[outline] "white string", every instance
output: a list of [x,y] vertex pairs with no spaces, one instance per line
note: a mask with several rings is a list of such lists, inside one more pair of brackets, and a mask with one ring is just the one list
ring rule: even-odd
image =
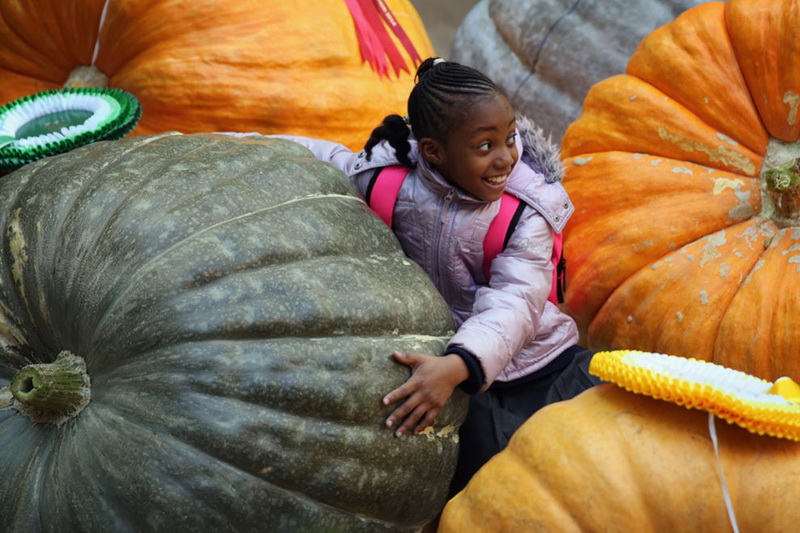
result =
[[102,11],[98,30],[96,42],[94,48],[91,66],[95,66],[95,64],[99,51],[100,37],[102,29],[104,24],[109,3],[110,0],[106,0]]
[[734,533],[739,533],[738,526],[733,508],[731,499],[725,479],[720,459],[718,443],[714,420],[715,416],[711,413],[709,413],[709,430],[714,448],[721,485],[729,519],[731,523]]

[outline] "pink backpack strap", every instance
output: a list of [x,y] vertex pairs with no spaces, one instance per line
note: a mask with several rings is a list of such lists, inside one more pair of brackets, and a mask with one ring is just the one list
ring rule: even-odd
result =
[[[522,210],[526,206],[519,199],[508,193],[504,193],[502,197],[499,212],[491,222],[483,243],[484,256],[483,263],[483,271],[487,281],[490,277],[491,264],[494,259],[506,246],[510,237],[514,230]],[[564,265],[560,265],[562,257],[563,237],[561,233],[556,233],[554,237],[553,249],[551,259],[553,266],[553,273],[551,289],[548,299],[556,305],[559,304],[561,289],[561,274]]]
[[504,248],[513,229],[511,225],[517,211],[520,205],[520,200],[512,195],[504,192],[500,200],[500,208],[497,214],[490,224],[483,243],[484,258],[482,267],[486,279],[490,279],[490,272],[491,264],[494,259]]
[[[370,180],[365,196],[365,200],[372,210],[391,228],[394,209],[400,189],[410,171],[407,167],[400,165],[393,165],[377,169]],[[490,278],[491,262],[506,246],[509,239],[526,204],[509,193],[504,193],[502,197],[499,212],[491,222],[483,243],[484,256],[482,268],[486,279]],[[553,280],[549,300],[557,305],[563,300],[562,289],[564,270],[562,256],[563,240],[562,233],[554,234],[554,240],[552,257],[553,267]]]
[[366,202],[375,213],[391,228],[393,213],[397,198],[401,187],[410,170],[409,168],[401,165],[393,165],[377,169],[370,181],[365,197]]

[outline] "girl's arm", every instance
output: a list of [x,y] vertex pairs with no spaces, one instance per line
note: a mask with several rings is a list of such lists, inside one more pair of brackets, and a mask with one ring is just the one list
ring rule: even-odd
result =
[[330,163],[345,174],[363,197],[367,191],[372,173],[372,169],[397,163],[393,157],[374,157],[369,162],[366,158],[364,151],[355,153],[345,146],[339,143],[299,136],[277,135],[270,135],[269,137],[284,139],[298,143],[309,149],[317,159]]
[[[419,433],[432,423],[456,388],[467,380],[475,381],[473,392],[482,384],[485,391],[513,357],[534,337],[539,329],[552,282],[552,231],[544,219],[532,211],[520,221],[505,250],[493,260],[490,286],[478,291],[474,307],[475,313],[463,323],[448,345],[448,353],[443,357],[415,354],[394,354],[396,360],[412,368],[412,375],[403,385],[387,394],[383,401],[387,405],[403,400],[385,421],[388,428],[400,424],[395,433],[398,437],[410,431]],[[477,361],[477,370],[468,366],[467,361],[473,355]]]
[[450,347],[460,348],[474,355],[480,362],[484,375],[482,390],[486,389],[503,370],[513,357],[541,331],[543,317],[546,311],[555,312],[546,308],[552,282],[552,261],[553,231],[544,218],[534,211],[526,211],[505,249],[492,262],[489,286],[478,290],[473,307],[473,313],[460,327],[450,342]]
[[300,136],[272,134],[267,135],[255,132],[216,132],[220,134],[236,137],[249,137],[256,136],[282,139],[292,141],[302,145],[309,149],[317,159],[328,162],[332,164],[349,176],[351,171],[352,161],[354,155],[352,151],[342,144],[330,141]]
[[352,162],[354,154],[351,150],[342,144],[330,141],[299,136],[283,135],[269,135],[269,137],[289,140],[301,144],[310,150],[316,158],[330,163],[349,176],[352,169]]
[[363,197],[366,192],[375,169],[398,164],[398,161],[393,151],[378,150],[368,159],[364,150],[354,153],[347,147],[339,143],[325,140],[293,135],[265,135],[253,132],[249,133],[229,132],[223,132],[222,134],[238,137],[260,136],[287,140],[300,144],[310,150],[317,159],[330,163],[345,174]]

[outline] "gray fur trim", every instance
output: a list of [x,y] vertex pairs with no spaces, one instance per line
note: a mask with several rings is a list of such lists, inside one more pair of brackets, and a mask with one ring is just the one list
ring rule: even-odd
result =
[[531,166],[543,174],[547,183],[554,183],[562,180],[564,171],[560,158],[560,150],[551,140],[549,135],[546,139],[542,129],[535,125],[533,121],[521,114],[516,114],[516,121],[517,127],[520,133],[523,147],[523,153],[521,157]]

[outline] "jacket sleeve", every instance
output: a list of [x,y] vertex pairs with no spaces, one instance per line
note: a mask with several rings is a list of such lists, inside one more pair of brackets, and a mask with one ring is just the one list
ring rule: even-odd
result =
[[298,143],[310,150],[317,159],[330,163],[345,174],[363,197],[366,193],[373,174],[376,168],[381,168],[398,163],[393,148],[390,154],[384,150],[379,154],[374,154],[371,158],[367,159],[365,150],[353,153],[347,146],[331,141],[300,136],[275,134],[265,135],[254,133],[223,132],[222,134],[240,137],[259,136],[282,139]]
[[276,138],[280,138],[298,143],[309,149],[317,159],[330,163],[349,176],[352,170],[352,162],[355,154],[348,148],[342,144],[330,141],[299,136],[283,135],[269,135],[269,137]]
[[388,161],[374,157],[372,161],[367,161],[365,151],[355,153],[345,146],[335,142],[299,136],[277,135],[270,135],[269,137],[285,139],[299,143],[307,148],[319,159],[333,165],[346,175],[362,197],[365,197],[374,168],[397,163],[393,159]]
[[489,386],[518,352],[537,335],[541,328],[542,318],[548,301],[552,280],[552,261],[553,231],[544,218],[532,209],[527,209],[511,237],[507,246],[492,262],[489,286],[478,289],[472,315],[464,322],[450,341],[449,346],[459,347],[474,355],[480,361],[484,376],[483,391]]

